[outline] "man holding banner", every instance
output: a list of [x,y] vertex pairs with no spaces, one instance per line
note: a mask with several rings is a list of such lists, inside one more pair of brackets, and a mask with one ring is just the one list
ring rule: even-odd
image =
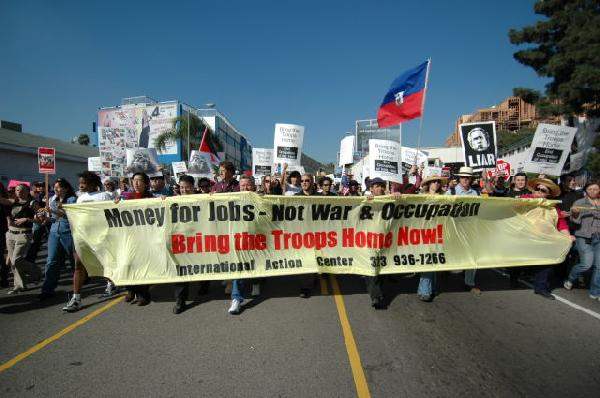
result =
[[[454,189],[449,189],[446,193],[447,195],[466,196],[479,196],[479,192],[472,188],[472,184],[474,175],[472,167],[461,167],[456,175],[459,177],[459,183]],[[464,270],[464,281],[465,289],[476,295],[481,295],[481,288],[477,287],[475,281],[476,269]]]

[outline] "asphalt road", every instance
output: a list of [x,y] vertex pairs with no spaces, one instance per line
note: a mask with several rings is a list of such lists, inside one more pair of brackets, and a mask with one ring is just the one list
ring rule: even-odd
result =
[[[36,289],[17,296],[8,296],[0,290],[0,363],[8,367],[0,372],[0,393],[1,397],[24,396],[161,396],[294,397],[305,396],[332,397],[371,396],[375,397],[498,396],[558,396],[597,397],[600,390],[600,319],[564,303],[540,298],[525,287],[510,290],[507,278],[491,270],[477,273],[484,294],[477,296],[461,290],[461,275],[445,274],[440,278],[441,294],[431,303],[419,302],[415,293],[418,278],[395,277],[385,285],[391,302],[387,310],[372,310],[362,277],[337,276],[349,327],[344,330],[331,281],[326,276],[324,293],[318,283],[310,299],[297,298],[298,282],[295,278],[269,278],[260,298],[247,301],[243,313],[235,317],[226,313],[229,302],[220,283],[212,283],[209,294],[197,298],[195,288],[191,291],[192,307],[180,315],[172,314],[172,286],[164,285],[153,287],[153,303],[143,308],[120,302],[88,320],[84,317],[112,302],[96,298],[103,289],[102,283],[86,285],[83,310],[73,314],[61,313],[70,282],[65,278],[56,299],[42,303],[35,302]],[[557,295],[600,314],[600,302],[590,300],[584,290],[555,289]],[[84,322],[42,347],[36,345],[83,318]],[[34,347],[28,356],[16,357]],[[355,346],[359,359],[350,355]],[[367,382],[361,386],[361,373]]]

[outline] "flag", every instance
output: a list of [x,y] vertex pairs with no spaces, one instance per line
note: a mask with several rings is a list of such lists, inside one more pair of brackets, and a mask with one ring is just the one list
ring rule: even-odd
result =
[[392,126],[421,116],[423,112],[424,98],[426,87],[427,73],[429,64],[429,60],[422,64],[405,72],[394,80],[384,98],[377,115],[378,124],[380,128]]
[[208,141],[208,137],[209,133],[208,128],[205,128],[201,141],[199,149],[200,154],[208,160],[214,166],[219,166],[220,160],[216,153],[216,151],[211,148]]

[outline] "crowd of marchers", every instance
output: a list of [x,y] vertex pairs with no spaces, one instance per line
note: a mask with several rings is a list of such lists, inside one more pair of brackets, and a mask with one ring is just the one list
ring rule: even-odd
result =
[[[0,182],[0,252],[6,254],[0,270],[1,285],[12,295],[40,288],[37,300],[47,300],[54,297],[61,273],[67,270],[72,276],[72,293],[62,311],[75,312],[82,308],[82,288],[88,280],[85,265],[75,251],[70,226],[63,205],[99,201],[115,201],[197,194],[214,194],[243,191],[251,191],[267,195],[343,196],[364,196],[368,198],[384,195],[463,195],[520,198],[542,198],[559,200],[556,210],[558,215],[556,229],[572,238],[573,248],[563,263],[555,266],[515,267],[508,268],[511,287],[516,287],[524,277],[532,279],[535,293],[543,298],[555,299],[551,292],[557,280],[567,289],[589,285],[589,298],[600,301],[600,184],[592,180],[580,188],[572,177],[562,178],[559,183],[543,175],[528,179],[527,174],[519,173],[507,180],[501,177],[490,178],[478,176],[470,167],[463,167],[453,176],[423,176],[423,170],[414,166],[404,174],[402,183],[390,182],[377,178],[356,181],[351,174],[345,174],[337,184],[332,178],[293,171],[288,173],[285,164],[281,175],[261,176],[259,182],[251,175],[237,175],[233,163],[225,161],[220,164],[218,175],[211,179],[180,175],[176,182],[161,176],[149,178],[145,173],[136,173],[132,177],[115,180],[87,171],[81,173],[76,187],[62,177],[53,181],[47,198],[44,183],[19,183],[7,190]],[[246,296],[258,297],[267,279],[240,279],[221,283],[232,299],[227,311],[232,314],[241,313]],[[102,298],[113,297],[126,289],[125,302],[142,306],[151,304],[151,285],[117,287],[108,279]],[[426,272],[411,276],[418,277],[417,297],[424,302],[432,302],[439,291],[438,272]],[[387,276],[363,277],[374,309],[384,309],[388,304],[385,292]],[[184,312],[192,283],[178,283],[173,286],[175,315]],[[316,283],[316,274],[298,276],[300,298],[310,298]],[[483,294],[477,279],[477,270],[464,270],[464,289],[475,295]],[[42,268],[36,262],[43,243],[47,243],[47,254]],[[196,282],[199,294],[207,294],[210,283]]]

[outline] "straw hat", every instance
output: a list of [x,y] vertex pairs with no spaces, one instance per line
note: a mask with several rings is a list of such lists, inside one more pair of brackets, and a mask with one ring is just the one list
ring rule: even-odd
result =
[[539,185],[543,185],[549,189],[551,197],[556,197],[560,195],[561,191],[560,187],[551,180],[546,178],[535,178],[528,181],[528,187],[533,193]]
[[438,180],[439,181],[442,183],[446,182],[448,179],[448,177],[440,176],[430,176],[426,178],[421,182],[421,187],[422,187],[431,182],[434,181]]
[[456,176],[469,177],[474,177],[474,172],[472,168],[470,167],[462,166],[464,167],[460,167],[459,172],[455,174]]

